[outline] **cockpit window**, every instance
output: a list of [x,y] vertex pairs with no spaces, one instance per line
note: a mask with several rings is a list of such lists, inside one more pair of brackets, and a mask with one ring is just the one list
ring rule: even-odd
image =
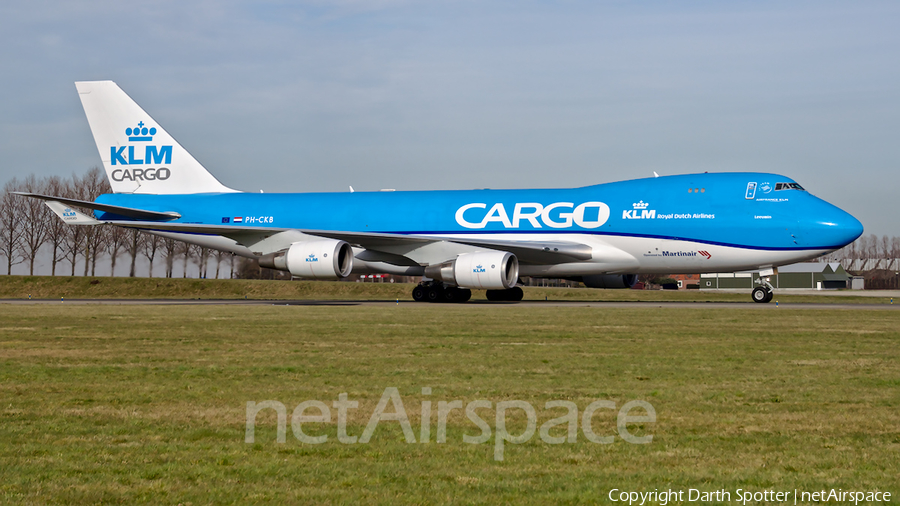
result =
[[797,183],[776,183],[775,187],[775,191],[788,190],[796,190],[805,191],[803,187]]

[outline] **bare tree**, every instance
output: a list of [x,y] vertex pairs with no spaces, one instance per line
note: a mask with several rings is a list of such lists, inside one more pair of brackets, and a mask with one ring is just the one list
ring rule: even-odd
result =
[[164,237],[162,244],[162,250],[166,268],[165,277],[170,279],[173,275],[173,268],[174,262],[180,251],[180,243],[181,242],[169,237]]
[[866,265],[868,261],[868,236],[862,236],[857,239],[856,244],[856,256],[858,260],[859,268],[861,270],[867,269]]
[[111,265],[110,277],[115,276],[115,269],[118,257],[122,252],[128,240],[128,231],[124,228],[112,225],[106,225],[107,230],[105,236],[105,243],[106,250],[110,257]]
[[[80,200],[93,201],[101,194],[112,192],[102,170],[97,167],[93,167],[80,178],[74,177],[74,192]],[[106,233],[106,227],[93,226],[84,228],[84,254],[85,260],[84,273],[86,277],[90,269],[91,276],[96,274],[96,263],[101,253]],[[87,215],[93,212],[87,209]]]
[[66,228],[66,233],[62,247],[62,256],[69,261],[71,266],[70,276],[75,276],[76,264],[79,256],[82,252],[82,246],[84,242],[86,232],[88,227],[80,226],[70,226]]
[[[22,211],[21,228],[21,248],[24,259],[28,262],[29,270],[29,275],[34,275],[34,266],[36,258],[46,239],[50,210],[41,200],[23,197],[18,197],[22,200],[21,207]],[[44,185],[32,174],[26,178],[21,187],[25,192],[42,194],[45,190]]]
[[141,248],[144,237],[139,229],[129,229],[126,234],[126,241],[125,250],[130,256],[130,262],[129,277],[135,277],[136,273],[136,259]]
[[107,230],[112,226],[95,225],[86,227],[84,244],[85,246],[85,256],[84,277],[90,273],[91,276],[96,276],[96,264],[104,249],[104,245],[107,234]]
[[[87,273],[87,253],[86,246],[88,233],[95,227],[91,226],[65,226],[66,231],[63,246],[63,256],[71,263],[71,276],[75,275],[77,261],[79,256],[83,255],[85,259],[85,276]],[[77,176],[73,175],[71,179],[66,182],[64,196],[75,199],[84,199],[81,182]]]
[[854,248],[854,255],[853,257],[859,270],[863,269],[865,264],[866,250],[866,238],[862,236],[852,243]]
[[867,268],[870,269],[877,268],[879,255],[879,244],[878,237],[874,234],[870,234],[867,243],[867,248],[868,252],[867,255],[869,260]]
[[20,186],[18,181],[14,178],[5,184],[0,201],[0,256],[6,259],[8,276],[13,266],[21,263],[25,260],[22,247],[22,225],[24,210],[24,198],[11,194],[10,192],[19,190]]
[[188,264],[195,258],[197,253],[195,246],[189,243],[183,242],[180,245],[180,254],[182,255],[183,265],[183,278],[187,278]]
[[[65,255],[65,244],[69,227],[60,219],[52,213],[48,213],[48,218],[46,239],[50,249],[51,257],[51,275],[55,277],[57,264],[62,260]],[[57,176],[52,176],[47,182],[45,187],[47,195],[56,195],[61,196],[68,193],[67,185]]]
[[152,278],[153,274],[154,260],[164,240],[159,236],[148,232],[144,237],[141,244],[141,253],[149,261],[149,277]]
[[228,252],[221,250],[216,250],[214,256],[216,261],[216,265],[215,278],[218,279],[220,274],[220,270],[221,264],[225,258]]
[[210,248],[200,246],[198,249],[198,256],[199,276],[197,277],[204,279],[208,277],[208,262],[211,252]]
[[891,249],[892,269],[898,269],[900,261],[900,243],[900,237],[892,236]]
[[853,242],[841,250],[844,254],[844,258],[848,261],[848,268],[853,270],[853,266],[856,261],[858,240]]

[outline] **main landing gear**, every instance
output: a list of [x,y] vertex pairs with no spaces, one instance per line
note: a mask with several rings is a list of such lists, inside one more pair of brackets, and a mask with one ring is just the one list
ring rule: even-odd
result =
[[[471,290],[448,286],[438,281],[427,281],[421,283],[414,288],[412,292],[413,299],[417,302],[427,302],[456,303],[467,302],[472,296]],[[514,302],[521,301],[524,295],[523,290],[519,287],[515,287],[505,290],[487,290],[486,295],[488,300],[493,301],[510,301]]]
[[488,301],[508,301],[517,302],[522,300],[524,295],[522,288],[518,287],[514,287],[506,290],[487,290],[486,294]]
[[417,302],[459,303],[468,301],[471,297],[471,290],[447,286],[440,282],[431,281],[421,283],[414,288],[412,293],[413,299]]
[[768,303],[774,298],[774,289],[767,279],[769,278],[760,278],[757,282],[764,286],[755,287],[751,295],[753,301],[757,303]]

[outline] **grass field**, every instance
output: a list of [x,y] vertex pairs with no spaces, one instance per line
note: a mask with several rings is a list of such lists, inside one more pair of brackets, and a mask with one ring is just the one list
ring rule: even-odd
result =
[[[610,489],[815,490],[835,488],[900,492],[900,372],[898,344],[900,312],[880,310],[789,310],[611,308],[409,304],[374,306],[0,306],[0,503],[357,503],[605,503]],[[464,444],[463,435],[479,435],[480,429],[459,410],[450,413],[446,443],[436,443],[437,402],[459,400],[464,404],[481,399],[493,405],[478,411],[493,429],[496,402],[522,399],[536,407],[539,425],[566,412],[560,408],[544,409],[545,401],[570,400],[581,410],[597,399],[612,400],[618,409],[631,400],[646,400],[656,409],[657,422],[629,425],[635,435],[653,435],[650,444],[631,444],[618,437],[614,410],[598,410],[591,425],[598,436],[615,435],[613,444],[590,443],[579,429],[576,443],[550,445],[536,435],[523,444],[506,444],[503,461],[494,460],[495,437],[481,444]],[[418,440],[423,400],[433,401],[429,443],[406,443],[398,422],[383,421],[367,445],[337,442],[336,408],[330,424],[303,424],[306,434],[329,436],[325,444],[303,444],[293,436],[288,419],[287,442],[277,443],[274,410],[258,414],[254,444],[245,443],[246,402],[280,401],[290,413],[301,401],[319,400],[331,406],[341,392],[360,404],[349,412],[347,433],[359,436],[386,387],[397,387]],[[511,410],[510,434],[525,430],[524,412]]]

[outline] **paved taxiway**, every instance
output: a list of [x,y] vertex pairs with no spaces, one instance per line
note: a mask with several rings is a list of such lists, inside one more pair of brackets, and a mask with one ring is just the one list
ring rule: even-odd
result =
[[[477,300],[462,304],[453,304],[454,307],[508,307],[527,306],[552,307],[632,308],[719,309],[717,308],[772,310],[784,309],[879,310],[900,310],[900,299],[896,304],[844,303],[778,303],[758,304],[751,301],[743,302],[693,302],[661,301],[542,301],[496,302]],[[0,304],[21,305],[233,305],[256,306],[263,305],[286,306],[387,306],[434,307],[434,304],[416,302],[405,300],[318,300],[255,300],[235,299],[219,300],[197,299],[17,299],[0,299]]]

